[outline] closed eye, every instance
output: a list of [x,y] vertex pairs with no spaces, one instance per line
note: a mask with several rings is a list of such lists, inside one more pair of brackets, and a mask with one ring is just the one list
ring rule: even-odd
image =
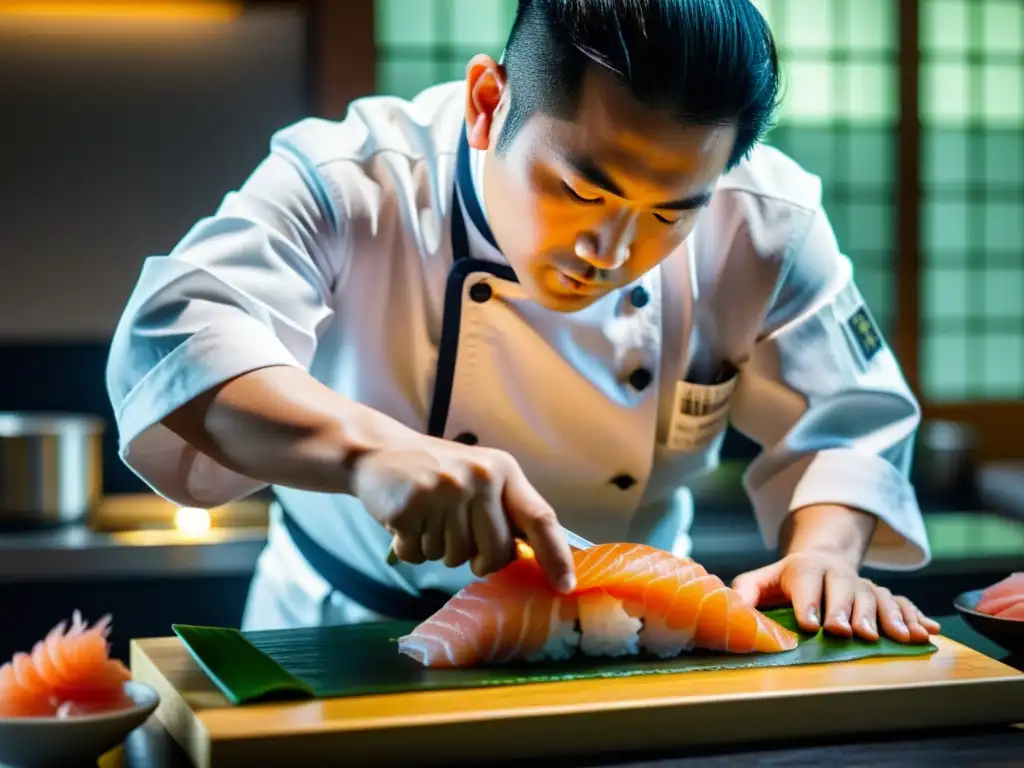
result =
[[587,198],[580,195],[567,184],[563,180],[562,185],[564,190],[570,197],[578,202],[585,204],[597,204],[601,203],[603,199],[601,197],[593,198]]
[[654,217],[665,224],[672,225],[679,223],[682,218],[670,219],[665,217],[660,214],[654,213]]

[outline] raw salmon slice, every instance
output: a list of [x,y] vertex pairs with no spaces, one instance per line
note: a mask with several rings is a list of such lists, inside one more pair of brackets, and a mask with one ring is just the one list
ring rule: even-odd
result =
[[1000,618],[1019,619],[1024,619],[1024,572],[1015,572],[985,589],[982,593],[975,609],[982,613]]
[[430,667],[459,667],[511,661],[564,660],[577,653],[589,656],[623,656],[645,652],[667,658],[697,648],[735,653],[777,653],[797,647],[797,635],[742,601],[740,595],[694,561],[649,546],[633,544],[606,544],[574,552],[577,586],[571,595],[562,595],[550,587],[534,558],[524,555],[500,571],[465,587],[436,613],[399,640],[399,651]]

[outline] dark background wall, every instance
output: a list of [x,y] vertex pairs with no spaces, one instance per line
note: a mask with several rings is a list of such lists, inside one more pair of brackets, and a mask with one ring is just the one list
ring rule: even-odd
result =
[[[266,153],[272,132],[308,114],[305,29],[302,14],[293,8],[256,9],[230,24],[168,24],[56,21],[21,23],[5,19],[0,25],[0,268],[0,410],[43,409],[83,411],[113,420],[103,383],[109,339],[145,257],[168,252],[196,220],[214,211],[226,192],[237,187]],[[142,490],[138,480],[117,461],[115,434],[107,434],[106,481],[108,493]]]

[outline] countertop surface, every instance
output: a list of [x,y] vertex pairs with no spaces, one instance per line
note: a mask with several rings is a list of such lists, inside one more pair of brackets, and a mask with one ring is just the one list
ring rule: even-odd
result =
[[[174,524],[179,509],[153,494],[109,496],[88,523],[48,530],[0,532],[0,581],[52,581],[100,578],[249,575],[266,542],[269,499],[253,499],[206,511],[191,510],[202,518],[208,516],[209,526],[196,525],[196,515]],[[933,561],[927,572],[937,574],[967,570],[998,573],[1024,568],[1024,522],[993,511],[951,508],[925,508],[925,518],[933,550]],[[752,569],[769,562],[773,554],[765,547],[749,507],[734,500],[713,500],[698,506],[691,532],[694,556],[710,569],[728,572]]]
[[[899,733],[886,736],[864,735],[811,743],[754,746],[740,749],[723,748],[683,754],[619,755],[587,760],[543,762],[551,768],[596,768],[600,766],[619,766],[623,768],[688,768],[699,765],[714,768],[801,766],[871,766],[875,768],[892,768],[908,766],[927,766],[931,768],[1005,768],[1024,765],[1024,724],[985,728],[975,728],[956,731]],[[98,763],[101,768],[186,768],[191,765],[184,753],[154,717],[130,735],[122,747],[107,755]],[[1024,671],[1024,657],[1012,656],[973,631],[956,616],[940,617],[945,635]]]
[[128,494],[106,497],[86,522],[57,528],[0,532],[0,581],[55,581],[88,578],[112,578],[237,575],[250,575],[267,539],[268,499],[252,499],[208,510],[182,510],[153,494]]

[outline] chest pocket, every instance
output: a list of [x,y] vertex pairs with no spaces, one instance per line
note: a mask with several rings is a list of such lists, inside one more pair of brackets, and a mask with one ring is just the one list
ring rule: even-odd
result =
[[731,365],[725,364],[710,385],[681,379],[676,383],[665,446],[674,451],[695,452],[705,450],[727,428],[732,398],[737,380],[737,372]]

